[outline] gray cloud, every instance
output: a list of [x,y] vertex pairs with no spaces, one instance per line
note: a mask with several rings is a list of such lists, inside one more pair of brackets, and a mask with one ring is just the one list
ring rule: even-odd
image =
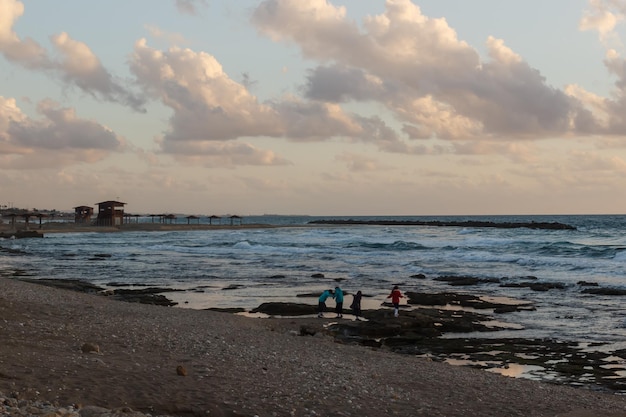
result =
[[38,104],[37,109],[42,118],[36,119],[29,118],[18,108],[14,99],[7,99],[0,96],[0,154],[5,156],[0,163],[3,167],[40,169],[51,167],[60,167],[73,164],[99,161],[113,152],[122,152],[126,147],[125,140],[106,127],[93,121],[78,118],[73,109],[63,107],[51,100],[44,100]]
[[95,122],[78,118],[73,109],[63,108],[51,100],[45,100],[38,104],[38,111],[44,118],[40,120],[32,120],[24,116],[17,120],[11,118],[4,133],[10,142],[19,147],[31,149],[35,148],[40,149],[58,150],[63,149],[89,149],[93,150],[120,151],[124,143],[114,132]]
[[199,13],[199,9],[208,5],[208,0],[175,0],[176,8],[182,13],[186,14],[195,15]]

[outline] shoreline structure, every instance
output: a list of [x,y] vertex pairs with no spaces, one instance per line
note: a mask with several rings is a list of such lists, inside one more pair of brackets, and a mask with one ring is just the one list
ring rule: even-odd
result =
[[99,226],[68,222],[47,222],[37,226],[32,226],[26,229],[23,223],[18,229],[8,224],[0,224],[0,238],[17,238],[42,237],[47,233],[104,232],[145,231],[213,230],[236,229],[294,227],[315,227],[319,225],[334,226],[407,226],[498,228],[522,228],[556,230],[576,230],[574,226],[556,222],[503,222],[481,221],[419,221],[397,220],[377,220],[327,219],[325,220],[312,220],[305,224],[285,225],[280,225],[260,223],[240,224],[183,224],[140,222],[126,223],[120,226]]
[[586,389],[506,377],[474,369],[449,365],[414,356],[396,354],[383,350],[336,343],[321,328],[313,335],[303,335],[301,325],[320,326],[319,319],[254,319],[206,310],[173,309],[150,305],[121,302],[102,297],[34,284],[8,278],[0,278],[0,393],[6,394],[0,408],[4,415],[21,415],[29,407],[57,410],[55,415],[78,416],[81,410],[92,416],[117,415],[140,417],[134,410],[153,415],[230,416],[360,416],[401,415],[441,417],[492,416],[618,417],[626,415],[626,397]]

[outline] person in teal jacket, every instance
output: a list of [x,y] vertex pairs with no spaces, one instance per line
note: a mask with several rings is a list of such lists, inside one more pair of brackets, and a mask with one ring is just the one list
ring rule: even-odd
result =
[[336,308],[335,310],[337,315],[336,318],[342,318],[343,307],[344,295],[342,290],[338,285],[335,289],[333,297],[335,299],[336,303]]
[[325,303],[328,298],[332,296],[332,290],[328,289],[330,290],[325,290],[320,296],[318,300],[318,318],[324,318],[323,314],[326,308],[326,304]]

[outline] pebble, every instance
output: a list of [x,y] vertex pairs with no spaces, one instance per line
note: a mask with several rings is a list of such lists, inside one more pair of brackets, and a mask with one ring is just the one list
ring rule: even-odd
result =
[[170,417],[168,416],[155,416],[134,411],[127,407],[114,410],[93,406],[88,406],[79,408],[72,405],[66,406],[61,406],[45,401],[39,401],[35,400],[31,401],[23,400],[18,400],[19,394],[14,392],[10,395],[6,395],[0,392],[0,417],[103,417]]

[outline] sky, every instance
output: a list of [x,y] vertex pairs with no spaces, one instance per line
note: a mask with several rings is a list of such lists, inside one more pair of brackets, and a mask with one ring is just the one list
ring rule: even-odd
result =
[[0,206],[69,211],[74,207],[110,200],[123,201],[128,213],[347,215],[625,214],[626,210],[626,0],[563,0],[512,2],[497,0],[158,0],[90,2],[81,1],[0,0]]

